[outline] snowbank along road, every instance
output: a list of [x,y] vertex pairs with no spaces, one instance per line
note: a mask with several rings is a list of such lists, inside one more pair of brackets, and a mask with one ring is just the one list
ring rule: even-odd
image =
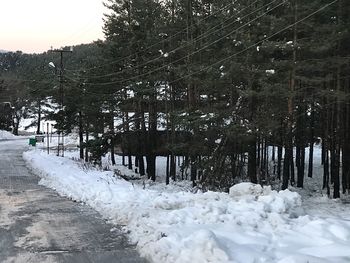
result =
[[129,245],[125,236],[117,229],[103,221],[99,215],[91,209],[87,207],[58,196],[54,191],[38,185],[38,179],[28,171],[22,158],[23,146],[26,143],[22,140],[17,142],[0,141],[0,262],[72,262],[76,263],[83,262],[145,262],[137,253],[133,246]]

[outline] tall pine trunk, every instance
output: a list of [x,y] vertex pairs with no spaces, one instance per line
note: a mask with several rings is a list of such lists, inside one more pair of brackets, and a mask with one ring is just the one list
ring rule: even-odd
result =
[[287,130],[286,135],[287,133],[285,148],[284,169],[283,173],[282,186],[282,190],[288,188],[289,179],[293,185],[295,180],[294,177],[294,172],[293,149],[293,134],[292,130],[293,124],[293,108],[294,110],[293,101],[294,93],[295,89],[296,75],[297,46],[297,26],[298,14],[297,10],[298,6],[297,1],[299,0],[294,0],[294,4],[293,8],[294,16],[293,22],[295,23],[293,29],[293,51],[291,64],[291,68],[289,88],[290,93],[288,99],[288,113]]
[[83,124],[83,120],[82,113],[80,110],[78,114],[79,122],[79,151],[80,159],[84,160],[84,146],[83,148],[84,141],[84,137]]
[[313,174],[313,164],[314,146],[314,125],[315,125],[314,120],[314,100],[312,96],[311,108],[310,109],[311,113],[310,118],[310,128],[309,147],[309,151],[308,170],[308,177],[312,178]]
[[37,127],[36,134],[40,134],[42,132],[40,131],[41,125],[41,113],[42,115],[41,108],[41,100],[38,100],[38,116]]
[[256,154],[257,156],[256,145],[256,138],[252,138],[250,144],[249,142],[248,151],[248,176],[251,182],[254,183],[258,183],[257,174],[256,167],[257,169],[257,161]]

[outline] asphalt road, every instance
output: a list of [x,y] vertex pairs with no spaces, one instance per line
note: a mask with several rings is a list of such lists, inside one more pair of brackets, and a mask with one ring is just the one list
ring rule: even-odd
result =
[[35,263],[48,262],[70,262],[75,263],[104,262],[108,263],[117,262],[145,262],[137,253],[134,246],[129,244],[125,235],[117,228],[105,222],[98,213],[88,207],[58,196],[54,191],[38,185],[38,178],[29,172],[22,158],[22,154],[26,141],[0,141],[0,262],[31,262]]

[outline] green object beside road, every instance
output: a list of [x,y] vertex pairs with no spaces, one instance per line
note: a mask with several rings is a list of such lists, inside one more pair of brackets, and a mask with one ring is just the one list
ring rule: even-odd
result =
[[29,145],[36,146],[36,139],[34,138],[30,138],[29,141]]

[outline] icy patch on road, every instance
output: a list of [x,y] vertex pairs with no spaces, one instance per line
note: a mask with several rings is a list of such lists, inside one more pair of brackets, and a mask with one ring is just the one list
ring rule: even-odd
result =
[[27,263],[31,262],[50,263],[57,262],[57,258],[55,255],[51,255],[42,253],[20,252],[19,254],[13,257],[10,257],[1,262],[6,263]]
[[20,206],[26,201],[16,196],[12,196],[10,191],[2,190],[0,190],[0,227],[8,230],[10,229],[12,224],[13,224],[13,220],[10,216],[10,213],[15,213],[19,211],[20,207]]
[[132,242],[136,243],[140,253],[155,262],[226,262],[245,263],[274,262],[278,263],[323,262],[350,262],[350,221],[341,219],[311,216],[305,215],[301,207],[301,196],[288,190],[278,192],[261,186],[245,183],[237,185],[230,189],[230,194],[213,192],[199,193],[195,194],[187,191],[174,191],[173,187],[148,188],[140,184],[128,182],[114,176],[113,172],[95,169],[81,170],[81,164],[71,159],[58,157],[38,151],[24,152],[24,157],[34,172],[42,177],[40,184],[53,188],[59,193],[74,200],[86,203],[98,211],[106,218],[115,224],[124,225],[124,230],[128,232]]
[[20,238],[15,244],[18,247],[24,247],[28,248],[35,247],[49,247],[50,245],[50,239],[47,237],[51,234],[47,232],[50,228],[47,223],[48,222],[35,222],[30,226],[26,229],[27,233],[27,234]]

